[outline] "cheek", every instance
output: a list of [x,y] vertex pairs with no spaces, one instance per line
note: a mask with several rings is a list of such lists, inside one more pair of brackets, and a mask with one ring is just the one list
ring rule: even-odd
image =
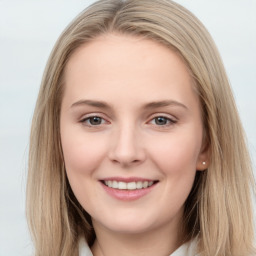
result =
[[200,138],[196,139],[189,136],[185,136],[186,135],[181,136],[176,135],[175,137],[167,139],[154,143],[155,147],[151,147],[151,159],[153,159],[154,163],[163,176],[163,184],[164,190],[158,202],[165,206],[162,213],[169,217],[170,212],[174,215],[181,210],[191,190],[193,185],[196,172],[196,164],[198,155],[200,151]]
[[[196,172],[196,166],[198,157],[200,152],[201,144],[201,136],[197,136],[196,134],[189,132],[190,133],[171,134],[166,137],[150,142],[150,152],[151,158],[162,172],[166,175],[179,176],[193,174]],[[194,136],[190,135],[193,134]]]
[[95,136],[86,136],[83,132],[73,131],[66,127],[62,131],[61,136],[62,146],[67,177],[74,194],[82,206],[90,213],[91,206],[94,205],[95,198],[97,197],[97,191],[95,191],[94,183],[95,177],[96,171],[105,154],[106,150],[104,140],[95,138]]
[[104,141],[99,138],[98,139],[93,136],[87,136],[83,133],[75,132],[73,134],[67,130],[63,130],[61,138],[62,138],[62,146],[64,157],[65,164],[67,172],[69,175],[89,175],[93,174],[93,172],[97,167],[103,158],[106,151],[105,146],[106,148]]

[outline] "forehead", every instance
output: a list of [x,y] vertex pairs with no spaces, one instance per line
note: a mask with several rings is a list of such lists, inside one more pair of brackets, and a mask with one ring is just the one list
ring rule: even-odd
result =
[[129,36],[108,34],[100,37],[79,47],[73,54],[67,64],[64,78],[66,95],[75,98],[85,95],[88,97],[101,97],[105,98],[110,97],[109,100],[118,98],[122,98],[126,100],[130,98],[134,99],[137,97],[143,98],[152,97],[152,100],[164,97],[176,97],[177,101],[182,95],[188,95],[193,93],[193,81],[184,62],[177,53],[162,45],[152,40]]
[[[134,69],[139,67],[135,62],[143,63],[144,64],[142,68],[147,66],[145,65],[154,64],[156,62],[161,63],[163,69],[163,63],[168,68],[168,64],[172,61],[182,63],[184,68],[189,71],[185,63],[180,56],[177,51],[161,43],[142,37],[120,34],[113,34],[109,33],[109,34],[102,35],[88,42],[83,44],[75,50],[71,56],[65,69],[67,73],[71,66],[78,64],[87,60],[92,63],[97,64],[98,68],[106,68],[106,65],[109,64],[121,67],[127,68],[132,67],[128,64],[132,64],[133,71]],[[171,54],[174,58],[169,58]]]

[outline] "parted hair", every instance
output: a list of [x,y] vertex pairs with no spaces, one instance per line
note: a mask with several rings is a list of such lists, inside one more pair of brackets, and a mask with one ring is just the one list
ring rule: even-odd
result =
[[31,130],[29,154],[27,192],[27,217],[34,244],[36,256],[46,256],[59,255],[63,256],[78,255],[78,243],[79,237],[84,236],[90,246],[94,242],[95,236],[90,217],[76,199],[71,189],[66,176],[60,136],[60,111],[64,87],[64,79],[65,67],[71,56],[78,47],[89,42],[102,35],[112,33],[146,38],[164,45],[177,53],[184,61],[188,68],[201,103],[201,109],[204,126],[204,136],[210,155],[210,164],[206,171],[197,172],[192,190],[185,203],[183,223],[187,241],[197,236],[198,242],[198,252],[202,256],[247,256],[256,254],[253,245],[254,235],[253,224],[252,193],[254,189],[254,183],[252,168],[244,134],[232,93],[220,56],[210,35],[200,21],[189,11],[175,2],[168,0],[103,0],[94,3],[75,18],[59,37],[49,58],[43,77],[34,113]]

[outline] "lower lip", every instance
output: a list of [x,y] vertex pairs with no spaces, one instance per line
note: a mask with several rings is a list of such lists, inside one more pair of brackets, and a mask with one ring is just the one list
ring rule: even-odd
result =
[[155,188],[156,184],[154,184],[151,186],[147,188],[132,190],[122,190],[111,188],[101,183],[104,189],[108,194],[116,199],[126,201],[131,201],[139,199],[148,194],[151,190]]

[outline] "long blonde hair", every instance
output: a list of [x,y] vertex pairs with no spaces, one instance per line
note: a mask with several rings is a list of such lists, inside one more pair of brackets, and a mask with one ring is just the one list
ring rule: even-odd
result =
[[34,114],[31,131],[27,191],[27,208],[28,220],[37,256],[56,255],[68,256],[73,255],[78,255],[78,240],[80,235],[84,235],[89,245],[93,243],[95,236],[91,223],[90,217],[77,201],[73,194],[66,177],[60,139],[60,109],[63,91],[63,76],[66,64],[72,54],[79,46],[88,42],[105,33],[116,33],[142,37],[156,41],[177,52],[183,59],[187,65],[194,80],[197,92],[201,101],[202,114],[204,119],[205,135],[211,158],[209,167],[206,171],[197,173],[192,190],[186,202],[184,216],[184,226],[187,231],[187,240],[197,236],[198,242],[198,250],[201,256],[246,256],[255,254],[253,246],[253,217],[251,199],[251,190],[254,186],[251,164],[245,141],[245,137],[225,71],[217,50],[208,32],[197,18],[187,10],[178,4],[168,0],[103,0],[95,3],[80,14],[66,29],[59,38],[49,58],[43,78]]

